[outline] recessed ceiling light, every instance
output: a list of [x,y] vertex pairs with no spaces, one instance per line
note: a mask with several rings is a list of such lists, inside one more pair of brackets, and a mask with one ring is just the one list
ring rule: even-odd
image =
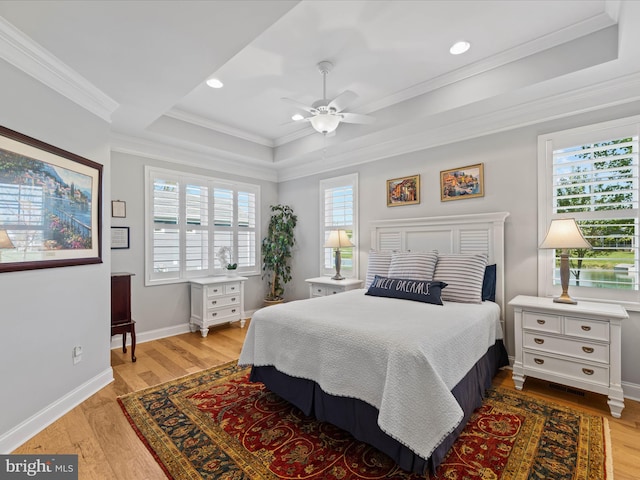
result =
[[458,55],[464,53],[469,50],[470,46],[470,43],[465,41],[460,41],[453,44],[450,48],[450,53],[453,55]]
[[206,81],[206,82],[209,87],[214,88],[222,88],[224,84],[218,79],[216,78],[211,78]]
[[290,118],[295,121],[299,121],[304,119],[303,115],[299,114],[295,114]]

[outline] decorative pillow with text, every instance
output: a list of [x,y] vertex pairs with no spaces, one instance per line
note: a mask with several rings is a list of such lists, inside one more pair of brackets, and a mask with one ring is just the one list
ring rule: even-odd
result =
[[411,300],[438,305],[443,305],[441,298],[441,290],[446,287],[446,283],[437,281],[428,281],[409,279],[384,277],[376,275],[365,295]]

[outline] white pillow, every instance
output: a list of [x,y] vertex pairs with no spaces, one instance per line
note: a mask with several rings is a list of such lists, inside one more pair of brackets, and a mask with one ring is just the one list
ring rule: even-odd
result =
[[370,250],[368,260],[368,265],[365,286],[368,289],[376,275],[388,277],[389,268],[391,261],[391,257],[392,253],[389,251],[382,251]]
[[442,290],[442,300],[446,301],[466,303],[482,303],[482,288],[485,268],[487,264],[487,254],[439,254],[434,276],[434,280],[446,283],[447,287]]
[[401,278],[426,281],[431,281],[434,277],[434,272],[438,257],[437,251],[431,252],[396,252],[392,253],[388,277],[393,278]]

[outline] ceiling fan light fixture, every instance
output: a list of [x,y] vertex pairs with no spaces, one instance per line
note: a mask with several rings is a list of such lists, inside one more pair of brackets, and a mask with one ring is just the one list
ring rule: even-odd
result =
[[294,121],[300,121],[304,119],[304,116],[300,114],[296,113],[290,118]]
[[217,89],[221,88],[224,86],[223,82],[216,78],[211,78],[207,80],[206,83],[209,87]]
[[340,117],[341,116],[327,113],[320,113],[315,116],[311,117],[309,120],[313,127],[316,131],[325,134],[330,133],[336,130],[340,122]]
[[451,46],[449,51],[453,55],[457,55],[462,54],[468,51],[470,47],[470,43],[466,41],[458,41]]

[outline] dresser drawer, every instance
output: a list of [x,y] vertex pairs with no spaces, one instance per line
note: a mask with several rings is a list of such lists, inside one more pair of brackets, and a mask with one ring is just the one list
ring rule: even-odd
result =
[[211,285],[206,288],[208,297],[219,296],[224,295],[225,293],[225,285],[221,284],[222,285]]
[[530,350],[537,350],[541,352],[550,352],[607,364],[609,363],[609,345],[597,343],[583,342],[579,340],[550,336],[534,332],[529,332],[525,331],[523,339],[523,347]]
[[208,298],[207,303],[207,308],[214,308],[226,306],[231,305],[239,305],[240,301],[240,295],[233,295],[231,296],[227,296]]
[[240,284],[239,282],[235,282],[233,283],[225,284],[224,287],[224,293],[227,294],[231,294],[236,293],[240,291]]
[[523,328],[533,330],[543,331],[546,332],[561,333],[562,329],[562,316],[535,312],[523,311]]
[[567,360],[549,356],[535,352],[524,351],[524,369],[545,371],[551,374],[571,377],[581,382],[587,382],[609,387],[609,368],[606,366],[598,366],[574,360]]
[[594,340],[609,341],[609,322],[603,322],[585,319],[570,317],[565,317],[565,334]]
[[210,320],[216,321],[225,319],[229,317],[238,317],[241,309],[237,306],[228,306],[230,307],[208,310],[207,313],[207,319]]

